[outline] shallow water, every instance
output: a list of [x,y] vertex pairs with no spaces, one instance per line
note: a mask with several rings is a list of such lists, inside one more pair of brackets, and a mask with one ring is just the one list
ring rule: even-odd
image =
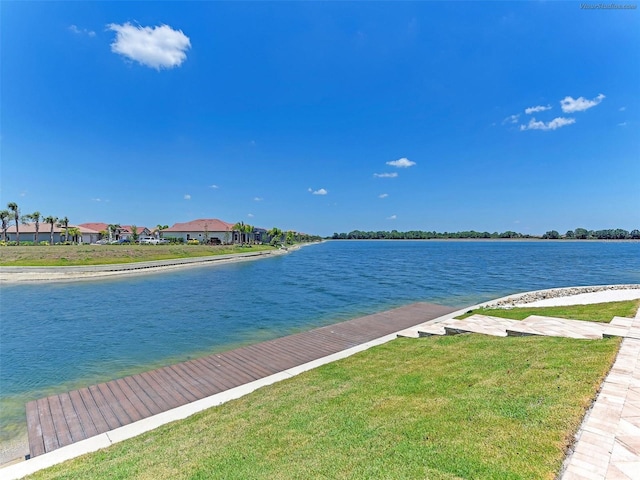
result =
[[517,292],[565,286],[640,283],[640,242],[441,241],[334,241],[308,247],[287,255],[250,262],[187,269],[140,276],[87,282],[2,287],[0,298],[0,417],[1,443],[25,436],[24,404],[29,400],[203,355],[300,331],[419,301],[463,307]]

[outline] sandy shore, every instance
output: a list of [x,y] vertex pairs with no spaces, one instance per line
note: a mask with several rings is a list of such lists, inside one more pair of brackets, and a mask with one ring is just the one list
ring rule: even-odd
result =
[[105,265],[57,267],[0,267],[0,285],[28,283],[57,282],[69,282],[135,275],[155,274],[170,270],[210,266],[261,259],[286,254],[300,248],[297,244],[287,249],[283,249],[224,255],[145,262]]

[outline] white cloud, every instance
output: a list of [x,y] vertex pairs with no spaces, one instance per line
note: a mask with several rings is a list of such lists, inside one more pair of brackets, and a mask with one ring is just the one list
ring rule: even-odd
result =
[[191,200],[191,195],[189,194],[185,194],[184,197],[185,200]]
[[112,52],[122,55],[143,65],[159,70],[163,68],[173,68],[181,65],[186,58],[186,52],[191,46],[190,39],[179,30],[174,30],[167,25],[151,27],[134,26],[128,22],[122,25],[109,24],[108,28],[116,32],[116,39],[111,45]]
[[219,186],[215,184],[211,184],[209,188],[214,189],[218,189],[219,187]]
[[378,197],[382,199],[387,198],[389,195],[386,193],[382,193],[384,194],[380,194]]
[[584,97],[579,97],[577,100],[569,96],[560,101],[561,107],[563,112],[567,113],[571,113],[575,112],[584,111],[597,105],[605,98],[606,95],[600,94],[592,100],[585,99]]
[[397,216],[398,215],[393,214],[395,215],[391,215],[390,217],[387,217],[387,220],[396,220]]
[[261,197],[254,197],[254,201],[258,202],[263,201],[263,198]]
[[322,188],[319,188],[321,189],[312,192],[313,195],[324,195],[328,194],[328,191],[326,189]]
[[562,117],[557,117],[551,121],[546,123],[542,121],[536,121],[535,118],[532,118],[527,125],[520,125],[520,131],[531,130],[553,130],[575,123],[575,119]]
[[308,190],[308,192],[312,192],[314,190],[310,187],[306,190]]
[[620,112],[621,110],[621,112],[626,110],[626,106],[622,106],[624,107],[620,107],[619,110]]
[[394,178],[398,176],[398,173],[394,172],[390,173],[374,173],[374,177],[381,178]]
[[91,200],[95,202],[100,202],[103,200],[100,198],[92,198]]
[[503,120],[502,124],[511,123],[509,124],[514,124],[518,123],[520,115],[521,114],[514,114],[507,117]]
[[620,122],[622,123],[618,123],[618,127],[619,126],[623,127],[627,125],[627,122]]
[[416,165],[416,162],[410,161],[409,159],[405,158],[400,158],[400,159],[393,161],[386,162],[386,164],[392,166],[400,168],[407,168]]
[[80,29],[75,25],[72,24],[69,28],[70,31],[76,34],[85,34],[93,38],[97,34],[93,31],[85,29],[87,28],[81,29]]
[[246,215],[250,218],[253,218],[254,216],[254,214],[250,213]]
[[529,115],[530,114],[548,110],[552,109],[551,105],[544,106],[538,105],[540,106],[530,107],[525,109],[525,113]]

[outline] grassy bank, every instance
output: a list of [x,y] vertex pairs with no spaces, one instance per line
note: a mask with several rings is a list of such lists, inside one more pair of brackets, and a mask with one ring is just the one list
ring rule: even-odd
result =
[[16,246],[0,248],[0,266],[71,266],[117,264],[207,256],[251,252],[275,249],[267,245],[255,245],[250,247],[232,246],[178,245],[61,245],[57,246],[28,246],[20,247]]
[[620,339],[590,340],[538,337],[501,338],[476,335],[412,339],[400,339],[259,390],[250,395],[105,449],[36,474],[33,478],[247,479],[330,478],[425,478],[434,479],[479,478],[488,479],[553,478],[560,468],[567,446],[616,355]]
[[496,308],[483,308],[472,310],[455,318],[464,319],[474,314],[478,314],[516,320],[522,320],[531,315],[536,315],[579,320],[609,323],[614,316],[625,317],[633,317],[640,307],[640,299],[638,300],[624,301],[595,304],[545,307],[523,307],[506,309]]

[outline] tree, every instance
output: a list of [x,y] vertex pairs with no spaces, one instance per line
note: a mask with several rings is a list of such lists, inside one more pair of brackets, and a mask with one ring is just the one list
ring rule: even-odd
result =
[[137,242],[139,236],[137,226],[135,225],[131,225],[131,227],[132,239],[134,243]]
[[574,231],[574,235],[576,239],[587,239],[588,235],[588,231],[586,229],[582,228],[576,228]]
[[205,223],[204,228],[204,237],[203,239],[205,244],[209,245],[209,239],[210,241],[209,234],[208,225],[209,224]]
[[254,226],[247,224],[245,224],[244,228],[244,232],[246,235],[246,240],[248,244],[250,242],[250,238],[254,231]]
[[59,218],[52,216],[48,216],[43,219],[43,223],[47,223],[51,225],[50,234],[50,245],[54,245],[54,226],[57,222]]
[[60,219],[59,220],[59,225],[57,226],[64,227],[65,229],[65,242],[69,241],[69,221],[67,217],[66,216]]
[[121,227],[121,225],[117,224],[111,224],[106,228],[108,228],[109,236],[109,241],[112,242],[113,240],[113,236],[117,234]]
[[574,231],[570,230],[568,230],[565,235],[565,236],[567,239],[571,239],[574,238]]
[[275,227],[271,228],[273,229],[268,230],[267,234],[271,237],[270,244],[274,244],[278,243],[283,232],[279,228]]
[[158,232],[158,237],[162,238],[161,232],[169,227],[168,225],[164,225],[158,224],[156,227],[156,228]]
[[20,217],[18,205],[14,202],[10,202],[6,205],[10,213],[13,214],[16,228],[16,240],[18,245],[20,244],[19,233],[19,217]]
[[559,239],[560,237],[559,232],[553,230],[545,233],[542,237],[544,239]]
[[31,214],[27,214],[22,216],[23,223],[26,223],[28,221],[33,221],[35,225],[34,244],[37,245],[39,238],[39,225],[42,218],[40,211],[36,211]]
[[3,241],[6,242],[7,240],[7,234],[8,224],[11,217],[10,216],[10,212],[7,210],[1,210],[0,213],[0,218],[2,229]]
[[250,233],[253,231],[253,227],[241,221],[233,225],[232,229],[234,232],[238,232],[238,242],[241,243],[245,243],[245,234]]
[[295,236],[295,232],[294,232],[290,230],[286,232],[286,243],[289,244],[293,244],[294,242]]
[[78,243],[78,239],[81,235],[81,232],[79,228],[77,227],[70,227],[68,231],[71,238],[73,242]]

